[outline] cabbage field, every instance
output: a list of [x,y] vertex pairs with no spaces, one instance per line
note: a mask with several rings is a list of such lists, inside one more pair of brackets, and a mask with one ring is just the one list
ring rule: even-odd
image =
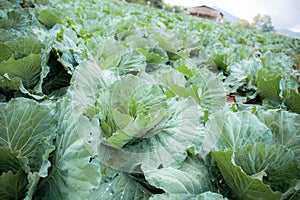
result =
[[228,23],[219,24],[212,21],[144,6],[115,1],[99,0],[25,0],[1,0],[0,5],[0,199],[97,200],[121,199],[182,200],[238,199],[283,199],[296,200],[300,198],[300,40],[276,34],[238,28]]

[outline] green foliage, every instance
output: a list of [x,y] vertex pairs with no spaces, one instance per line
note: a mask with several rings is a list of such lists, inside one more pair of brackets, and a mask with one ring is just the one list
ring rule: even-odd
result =
[[235,25],[241,28],[251,28],[250,23],[245,19],[241,19],[237,22],[236,23]]
[[253,20],[252,26],[259,30],[263,31],[264,32],[269,32],[274,31],[274,27],[272,25],[272,21],[270,16],[266,15],[261,15],[259,14],[255,16]]
[[125,0],[130,3],[135,3],[140,4],[147,5],[147,1],[145,0]]

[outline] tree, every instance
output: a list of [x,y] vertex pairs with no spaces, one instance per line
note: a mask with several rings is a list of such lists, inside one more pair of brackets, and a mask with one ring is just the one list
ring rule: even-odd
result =
[[272,21],[270,16],[268,15],[264,15],[258,14],[254,17],[253,21],[252,26],[259,30],[266,32],[274,31],[274,27],[272,25]]
[[251,28],[250,25],[250,23],[245,19],[240,19],[235,25],[242,28]]
[[163,1],[161,0],[150,0],[151,3],[154,7],[159,8],[163,8]]
[[146,5],[147,4],[147,0],[126,0],[127,2],[132,3],[141,4]]

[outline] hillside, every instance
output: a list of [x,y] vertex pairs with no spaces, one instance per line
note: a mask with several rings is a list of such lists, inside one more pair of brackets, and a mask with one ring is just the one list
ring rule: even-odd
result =
[[86,199],[104,200],[127,199],[161,200],[168,199],[286,199],[293,200],[300,199],[299,185],[300,177],[300,101],[299,86],[300,40],[279,35],[238,28],[227,23],[221,24],[191,16],[118,1],[98,0],[37,0],[19,4],[14,1],[6,1],[0,5],[0,183],[0,199],[52,199],[63,200]]
[[278,29],[280,30],[275,30],[278,32],[286,35],[290,37],[300,39],[300,33],[298,32],[291,31],[286,29]]

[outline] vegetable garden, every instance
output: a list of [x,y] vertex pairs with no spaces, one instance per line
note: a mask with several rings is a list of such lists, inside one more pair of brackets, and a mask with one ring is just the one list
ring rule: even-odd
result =
[[183,14],[178,14],[143,6],[121,2],[101,0],[72,1],[68,0],[43,0],[27,1],[11,0],[0,2],[0,199],[176,199],[194,200],[207,199],[300,199],[300,96],[299,92],[300,62],[300,40],[280,35],[235,27],[227,23],[221,24]]

